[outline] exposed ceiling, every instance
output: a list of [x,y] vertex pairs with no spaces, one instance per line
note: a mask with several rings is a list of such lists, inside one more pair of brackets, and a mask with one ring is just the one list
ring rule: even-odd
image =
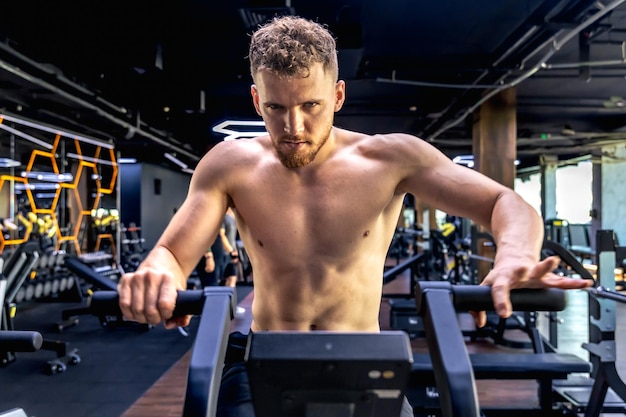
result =
[[[624,1],[554,0],[302,0],[281,1],[115,0],[86,2],[14,0],[0,12],[0,114],[24,118],[114,143],[122,155],[148,161],[170,163],[162,155],[168,151],[193,168],[204,152],[223,137],[211,128],[226,119],[257,120],[249,95],[250,80],[246,58],[249,34],[259,23],[276,14],[293,13],[325,23],[338,39],[341,78],[347,81],[347,103],[336,118],[336,125],[369,133],[401,131],[427,139],[450,156],[471,153],[472,111],[499,89],[516,87],[517,96],[518,157],[522,168],[535,166],[540,155],[554,155],[564,159],[588,154],[601,145],[626,140],[626,5]],[[8,157],[7,132],[1,131],[0,157]]]

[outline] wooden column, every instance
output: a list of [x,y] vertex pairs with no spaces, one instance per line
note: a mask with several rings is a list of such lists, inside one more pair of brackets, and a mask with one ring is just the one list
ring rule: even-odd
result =
[[515,173],[516,145],[516,91],[513,87],[497,94],[482,105],[479,110],[474,113],[473,138],[474,169],[510,188],[514,188]]
[[[474,113],[473,138],[474,169],[510,188],[514,188],[517,133],[516,128],[516,91],[513,87],[502,91],[490,98]],[[485,246],[484,242],[477,242],[478,255],[491,258],[495,258],[495,251],[493,247]],[[478,277],[480,282],[488,272],[490,266],[485,262],[480,262],[478,270]]]

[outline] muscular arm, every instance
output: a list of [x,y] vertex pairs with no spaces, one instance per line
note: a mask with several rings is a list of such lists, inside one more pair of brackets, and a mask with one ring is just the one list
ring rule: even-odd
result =
[[[495,309],[501,317],[508,317],[512,313],[508,291],[514,288],[533,288],[556,287],[567,289],[583,288],[589,285],[587,281],[558,276],[552,273],[558,264],[558,258],[553,257],[540,261],[540,252],[544,237],[543,221],[536,211],[511,189],[502,185],[491,179],[468,168],[455,164],[448,158],[437,150],[422,142],[409,137],[403,153],[413,162],[407,161],[405,178],[400,185],[403,191],[412,193],[421,200],[450,214],[468,218],[489,230],[493,236],[497,247],[497,252],[493,268],[485,278],[481,284],[491,286]],[[479,325],[484,325],[485,319],[484,314],[480,314],[477,319]]]
[[198,166],[192,178],[186,199],[169,224],[154,247],[140,265],[136,271],[122,275],[118,286],[121,311],[126,318],[140,322],[156,324],[166,320],[166,326],[187,325],[190,317],[171,319],[176,299],[176,290],[185,289],[187,278],[206,250],[215,239],[220,227],[229,201],[226,191],[228,179],[228,171],[224,165],[225,157],[223,149],[207,154]]

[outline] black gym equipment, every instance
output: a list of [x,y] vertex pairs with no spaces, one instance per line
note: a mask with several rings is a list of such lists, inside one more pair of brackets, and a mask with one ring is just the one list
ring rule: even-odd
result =
[[[0,351],[13,352],[33,352],[39,350],[43,343],[43,337],[40,332],[32,331],[6,330],[0,330]],[[0,417],[28,417],[22,408],[14,408],[0,413]],[[0,306],[3,305],[6,291],[7,279],[0,273]],[[0,309],[0,321],[2,317],[4,309]]]
[[[622,295],[611,290],[602,279],[602,274],[613,277],[616,250],[607,250],[607,245],[601,243],[598,259],[607,261],[611,269],[599,266],[600,284],[589,290],[589,294],[601,300],[592,308],[590,321],[600,330],[591,331],[588,348],[594,357],[591,363],[571,354],[546,351],[543,343],[535,343],[534,353],[507,353],[469,354],[458,321],[457,311],[494,311],[490,287],[474,285],[455,285],[441,281],[419,281],[414,288],[416,309],[422,318],[429,354],[411,354],[406,332],[384,332],[380,334],[345,334],[318,332],[262,332],[250,335],[246,358],[250,375],[255,406],[261,415],[283,416],[356,416],[355,410],[363,405],[358,402],[365,398],[367,404],[380,403],[391,395],[399,401],[405,393],[415,408],[415,416],[468,417],[489,416],[575,416],[582,411],[586,417],[597,417],[600,412],[612,412],[619,408],[604,401],[609,390],[625,396],[624,384],[615,373],[614,316],[614,307],[602,301],[622,302]],[[211,317],[211,322],[201,319],[191,359],[183,417],[212,416],[215,412],[220,379],[234,307],[234,288],[209,287],[203,290],[180,291],[175,315],[198,314]],[[538,406],[527,409],[481,409],[476,390],[476,379],[529,379],[538,381]],[[378,389],[339,385],[325,390],[333,380],[325,373],[361,367],[376,376],[395,360],[400,377],[405,366],[411,367],[408,386],[403,385],[399,377],[390,391],[388,386]],[[566,291],[555,289],[540,290],[513,290],[510,296],[515,311],[560,311],[566,307]],[[579,405],[558,387],[573,391],[572,384],[558,385],[572,374],[591,374],[595,377],[586,395],[587,404]],[[92,315],[120,315],[116,291],[98,291],[91,297]],[[422,405],[412,397],[416,389],[429,388],[437,399],[437,405]],[[363,362],[344,363],[355,358],[355,346],[372,349]],[[291,407],[283,404],[278,412],[276,408],[277,401],[301,404],[300,411],[289,414],[279,414]],[[319,379],[310,385],[303,384],[304,374]],[[379,358],[392,361],[384,365],[370,366]],[[407,357],[403,356],[401,345],[407,347]],[[373,402],[369,396],[376,393],[378,399]],[[561,258],[567,261],[567,252]],[[361,336],[373,338],[366,341]]]
[[[555,392],[571,403],[571,408],[578,413],[584,413],[584,417],[597,417],[602,413],[626,413],[626,385],[618,373],[615,365],[617,350],[615,337],[616,323],[616,302],[625,303],[626,299],[623,295],[612,290],[616,284],[614,271],[616,266],[622,265],[624,251],[623,247],[617,247],[615,235],[612,230],[598,230],[596,234],[596,247],[597,271],[594,286],[588,290],[589,298],[589,342],[582,345],[589,353],[593,370],[590,378],[563,382],[555,385]],[[579,262],[575,262],[570,259],[571,265],[576,271],[583,273],[584,268]]]
[[[234,288],[228,287],[206,287],[205,289],[180,291],[178,295],[174,316],[193,315],[200,315],[211,319],[200,321],[190,362],[185,401],[183,411],[183,417],[208,416],[214,416],[217,405],[217,398],[228,338],[230,323],[234,316],[236,298],[234,294]],[[117,291],[97,291],[92,296],[90,302],[91,313],[97,317],[108,316],[121,316]]]
[[421,266],[424,262],[423,260],[427,255],[424,251],[414,255],[392,267],[386,269],[383,274],[383,284],[387,284],[396,279],[401,274],[409,269],[410,278],[409,291],[406,293],[384,293],[383,297],[387,300],[390,307],[390,328],[394,330],[401,330],[406,332],[411,339],[421,336],[423,328],[421,324],[421,319],[417,313],[415,306],[414,290],[415,286],[418,281],[418,277]]
[[[2,328],[0,331],[0,352],[33,352],[38,350],[42,347],[43,341],[43,337],[40,332],[32,331],[11,330]],[[7,279],[0,273],[0,306],[4,305],[7,283]],[[5,309],[3,307],[0,311],[0,321],[3,321],[3,318]]]
[[[493,312],[487,312],[487,325],[472,333],[472,338],[490,338],[495,344],[516,349],[532,349],[537,352],[541,349],[556,352],[557,342],[555,335],[557,325],[559,321],[555,311],[546,312],[548,317],[550,337],[546,338],[540,336],[537,326],[539,315],[537,311],[515,311],[508,319],[502,319]],[[570,276],[576,275],[583,279],[594,281],[592,274],[580,264],[577,257],[563,245],[554,240],[544,240],[541,252],[542,259],[556,254],[562,261],[554,272],[558,274]],[[518,330],[528,335],[528,341],[520,339],[511,339],[506,337],[506,332],[513,329]]]
[[[246,357],[256,416],[289,417],[323,417],[399,416],[412,360],[411,349],[407,334],[400,331],[388,331],[380,333],[297,332],[263,332],[250,334]],[[202,290],[180,291],[174,315],[199,314],[210,319],[200,321],[189,369],[183,417],[214,416],[231,320],[234,316],[235,302],[234,289],[225,287],[208,287]],[[91,304],[94,314],[117,314],[119,310],[116,292],[100,291],[92,295]]]
[[[415,291],[418,311],[423,318],[424,328],[430,355],[416,354],[407,394],[411,400],[416,387],[425,389],[436,400],[425,404],[412,400],[417,415],[474,417],[481,416],[574,416],[597,417],[602,413],[626,414],[626,385],[616,370],[615,318],[616,302],[626,303],[626,295],[610,289],[615,285],[614,268],[623,264],[624,248],[615,246],[614,231],[599,230],[596,237],[598,268],[593,287],[588,289],[589,299],[589,342],[582,345],[590,354],[590,363],[574,355],[559,353],[555,350],[545,350],[551,343],[533,343],[534,354],[518,353],[468,354],[457,320],[456,311],[493,310],[489,287],[453,286],[445,282],[419,282]],[[474,380],[483,379],[536,379],[539,384],[539,409],[479,409]],[[551,289],[547,290],[514,290],[511,294],[514,311],[561,311],[565,305],[565,291]],[[578,257],[557,241],[545,241],[544,256],[559,255],[563,263],[556,272],[591,280],[595,279],[579,261]],[[520,294],[527,300],[519,303]],[[434,372],[434,378],[428,379]]]
[[253,334],[249,341],[247,356],[247,367],[257,416],[303,417],[322,416],[350,417],[355,416],[398,416],[401,411],[406,383],[410,372],[411,347],[405,334],[401,332],[380,334],[364,333],[343,334],[334,332],[263,332]]
[[[423,318],[424,328],[429,354],[415,354],[413,368],[407,394],[415,409],[416,416],[466,417],[491,416],[563,416],[563,410],[556,408],[552,396],[552,380],[565,379],[571,373],[589,373],[591,364],[572,354],[544,353],[508,353],[468,354],[464,338],[458,324],[457,311],[494,311],[490,287],[475,285],[453,285],[447,282],[418,282],[415,292],[418,312]],[[539,383],[539,408],[517,409],[479,409],[475,379],[533,379]],[[541,290],[513,290],[510,295],[513,308],[519,311],[560,311],[566,306],[566,293],[557,289]],[[436,385],[435,404],[424,404],[412,397],[416,391],[423,390],[432,393]]]
[[[18,246],[9,260],[4,267],[3,274],[6,274],[4,299],[2,305],[2,314],[0,314],[0,331],[15,331],[14,323],[17,307],[14,301],[19,289],[23,286],[25,281],[29,278],[40,257],[38,244],[34,242],[27,242]],[[80,358],[77,349],[70,349],[69,343],[56,340],[49,340],[43,339],[38,349],[54,351],[58,357],[46,363],[46,371],[50,374],[57,374],[65,371],[68,365],[76,365],[80,363]],[[34,350],[0,349],[0,366],[6,366],[16,360],[16,351],[32,351]]]
[[[62,321],[56,324],[59,331],[79,323],[79,316],[84,315],[93,315],[93,311],[89,306],[89,297],[95,292],[103,290],[110,291],[117,291],[117,283],[108,277],[103,275],[77,257],[74,256],[70,257],[66,257],[64,263],[65,267],[79,278],[85,281],[90,286],[87,299],[84,307],[62,310]],[[98,316],[101,326],[109,328],[124,327],[135,327],[145,331],[151,328],[147,325],[125,320],[120,313],[114,315],[104,314]]]
[[[398,415],[404,394],[410,397],[412,383],[437,385],[441,414],[435,409],[425,410],[428,414],[420,414],[419,404],[414,404],[417,415],[476,417],[480,415],[474,378],[536,379],[540,382],[541,410],[499,410],[500,415],[565,415],[553,408],[550,382],[574,372],[589,372],[589,363],[573,355],[552,353],[538,354],[468,354],[457,321],[455,306],[461,310],[493,310],[490,288],[481,286],[454,286],[446,282],[422,282],[416,287],[417,308],[423,318],[431,355],[412,354],[406,333],[398,331],[371,334],[324,332],[262,332],[251,334],[246,357],[257,415],[288,416],[351,416]],[[202,290],[181,291],[174,315],[199,314],[212,320],[201,320],[191,358],[183,417],[214,416],[228,335],[234,310],[234,288],[208,287]],[[546,311],[563,309],[565,305],[565,291],[551,290],[514,290],[511,295],[514,308]],[[95,315],[119,314],[117,292],[99,291],[93,294],[90,307]],[[373,414],[371,410],[362,413],[353,411],[377,404],[387,410],[382,414]],[[411,376],[406,389],[406,373],[410,370]],[[298,411],[291,409],[292,404],[299,404]],[[356,373],[359,377],[339,378]],[[382,375],[387,375],[392,381],[386,381]],[[486,416],[496,415],[484,410]],[[367,385],[380,382],[380,386]]]
[[121,238],[120,243],[120,247],[121,251],[120,256],[120,261],[121,265],[125,271],[130,272],[135,271],[148,252],[143,246],[145,239],[140,236],[141,228],[134,223],[132,221],[127,228],[123,223],[120,224],[121,228],[120,233]]

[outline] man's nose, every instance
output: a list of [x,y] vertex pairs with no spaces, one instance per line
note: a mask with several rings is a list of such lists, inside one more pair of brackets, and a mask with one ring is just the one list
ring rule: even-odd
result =
[[295,135],[303,131],[303,117],[296,111],[292,111],[287,115],[287,119],[285,123],[284,129],[285,133],[291,135]]

